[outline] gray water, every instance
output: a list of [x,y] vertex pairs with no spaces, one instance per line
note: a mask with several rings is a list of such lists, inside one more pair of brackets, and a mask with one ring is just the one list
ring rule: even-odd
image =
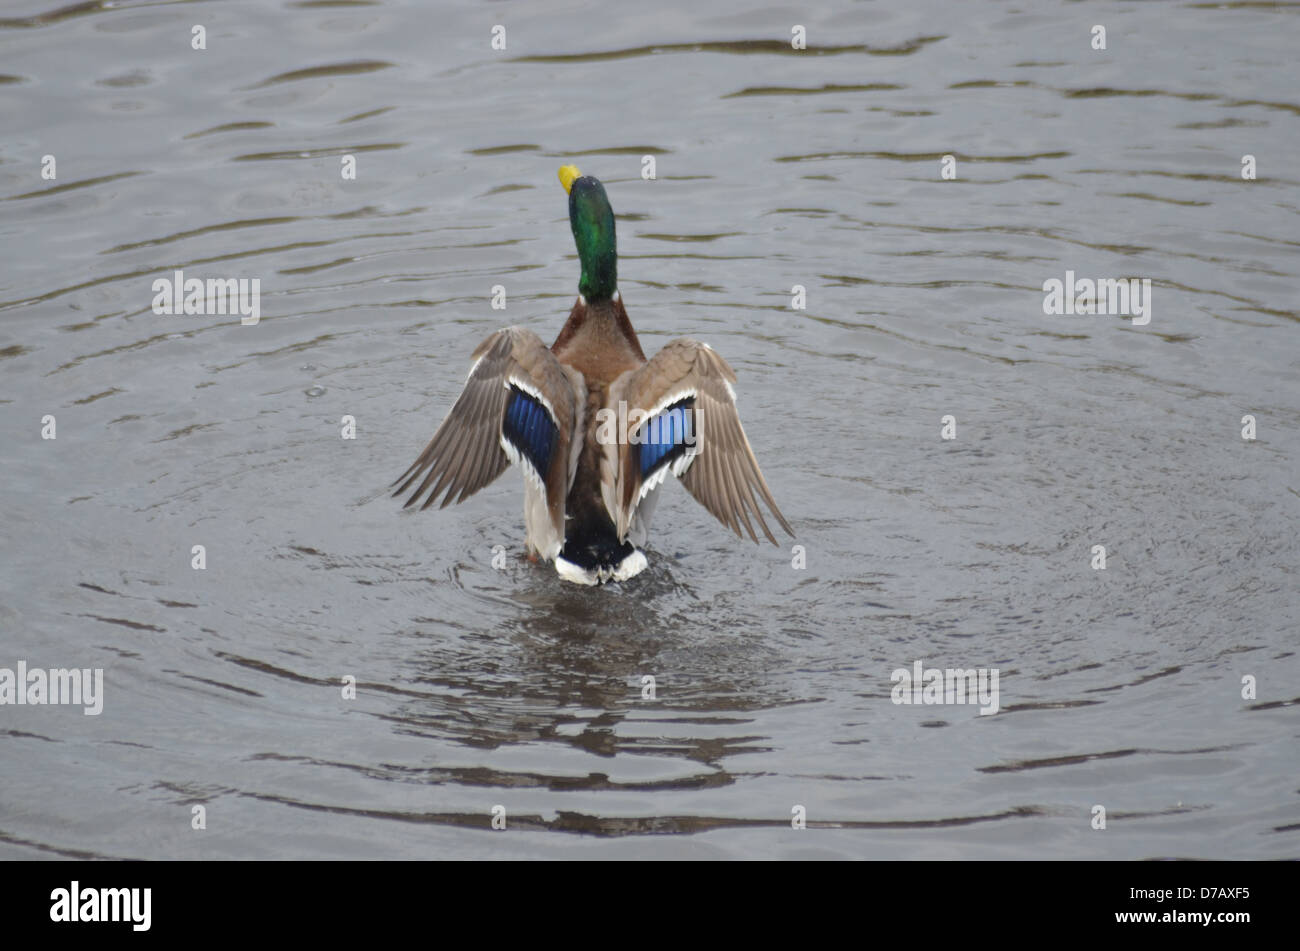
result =
[[[0,31],[0,432],[5,506],[0,529],[0,666],[103,668],[103,713],[72,706],[0,706],[0,858],[454,857],[1298,858],[1298,368],[1300,4],[819,2],[740,11],[676,1],[596,15],[585,3],[86,3],[4,0]],[[496,327],[519,323],[552,340],[576,294],[577,266],[556,167],[571,161],[604,181],[619,218],[620,288],[647,352],[682,334],[709,341],[737,369],[740,412],[774,495],[798,534],[779,548],[738,541],[675,485],[659,505],[644,575],[601,590],[581,589],[524,560],[520,477],[513,471],[460,507],[410,514],[387,491],[455,401],[477,343]],[[262,317],[155,315],[152,283],[180,268],[187,277],[260,279]],[[1001,709],[892,704],[891,671],[914,665],[998,670]],[[1044,281],[1078,277],[1151,279],[1151,318],[1044,314]],[[791,49],[792,25],[806,27],[808,50]],[[1091,49],[1093,24],[1107,27],[1107,50]],[[205,25],[207,50],[190,48],[192,25]]]

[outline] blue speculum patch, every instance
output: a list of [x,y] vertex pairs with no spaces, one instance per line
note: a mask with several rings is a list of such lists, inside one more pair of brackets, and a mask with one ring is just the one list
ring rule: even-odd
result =
[[557,428],[545,406],[535,397],[512,384],[503,422],[503,435],[532,465],[545,481],[549,468],[557,437]]
[[637,430],[640,473],[643,479],[662,466],[671,464],[695,446],[694,397],[689,397],[670,406],[643,423]]

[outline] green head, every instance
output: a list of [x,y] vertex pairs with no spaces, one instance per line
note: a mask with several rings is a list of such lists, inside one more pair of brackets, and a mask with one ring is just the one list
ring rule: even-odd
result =
[[617,288],[617,260],[614,215],[600,180],[590,176],[582,176],[575,166],[569,165],[559,169],[559,177],[569,195],[569,217],[581,264],[579,291],[588,301],[605,300],[611,298]]

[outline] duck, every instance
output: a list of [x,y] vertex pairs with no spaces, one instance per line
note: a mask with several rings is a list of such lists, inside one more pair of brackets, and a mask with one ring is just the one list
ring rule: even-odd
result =
[[491,333],[471,354],[471,367],[462,392],[422,452],[394,484],[394,498],[411,492],[403,508],[462,503],[514,465],[524,477],[525,548],[529,561],[545,560],[566,581],[588,586],[627,581],[647,568],[644,546],[660,489],[670,472],[703,507],[738,537],[760,543],[755,525],[772,545],[779,545],[759,504],[759,499],[788,536],[794,537],[762,474],[737,412],[734,369],[706,343],[687,337],[674,338],[648,360],[631,323],[618,284],[615,216],[602,182],[568,164],[557,171],[568,198],[568,214],[580,266],[577,297],[560,332],[549,347],[529,328],[514,325]]

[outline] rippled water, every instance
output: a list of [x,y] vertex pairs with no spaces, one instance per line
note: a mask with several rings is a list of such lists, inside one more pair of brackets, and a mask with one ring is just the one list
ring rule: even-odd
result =
[[[103,667],[104,709],[0,705],[0,857],[1298,857],[1296,640],[1300,96],[1300,5],[1261,3],[1036,4],[907,2],[793,5],[730,13],[695,3],[656,4],[600,18],[584,4],[254,3],[11,3],[0,21],[0,396],[6,517],[0,523],[0,667]],[[555,167],[571,160],[605,181],[619,219],[622,291],[647,351],[683,333],[711,342],[737,369],[741,412],[770,485],[807,555],[738,541],[674,486],[657,512],[647,573],[625,585],[582,590],[523,560],[520,478],[512,472],[461,507],[412,515],[386,494],[457,396],[475,344],[505,322],[554,337],[575,294],[577,266]],[[891,704],[891,671],[926,666],[999,669],[1001,711]],[[199,277],[260,279],[262,318],[154,315],[152,282],[177,270]],[[1076,275],[1152,280],[1152,320],[1043,314],[1043,282]],[[806,26],[808,50],[790,48],[792,25]],[[1091,49],[1093,24],[1107,27],[1107,50]],[[509,293],[505,314],[488,303],[496,284]],[[193,24],[206,26],[206,51],[190,48]],[[807,309],[791,309],[792,285],[807,288]]]

